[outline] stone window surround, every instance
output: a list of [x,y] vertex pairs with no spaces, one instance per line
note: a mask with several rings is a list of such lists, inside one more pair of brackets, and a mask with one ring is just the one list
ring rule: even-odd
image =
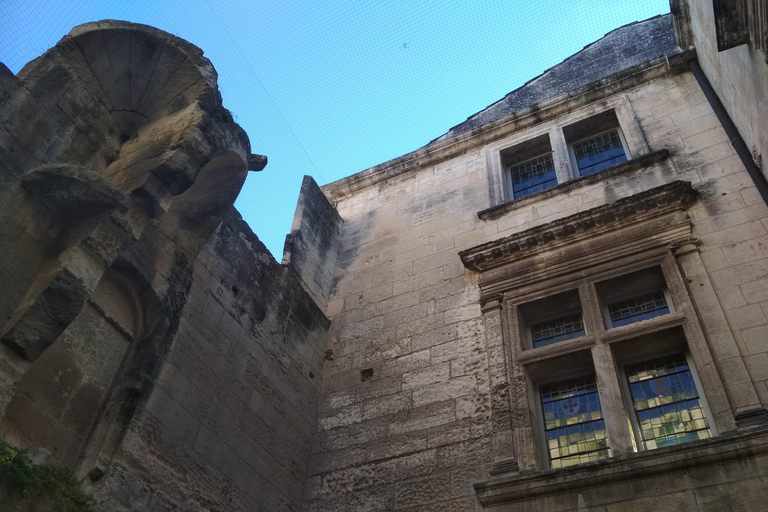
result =
[[581,178],[575,170],[569,146],[564,135],[563,128],[605,112],[613,110],[618,120],[619,130],[628,151],[627,159],[631,160],[648,154],[650,150],[626,94],[621,94],[573,111],[565,115],[516,133],[487,145],[485,149],[485,156],[489,190],[490,208],[516,200],[509,197],[506,172],[502,160],[501,153],[506,149],[545,135],[549,137],[558,185]]
[[[697,350],[697,345],[691,342],[691,338],[701,336],[701,329],[696,318],[688,313],[692,310],[678,269],[673,256],[667,252],[647,259],[647,253],[637,254],[632,263],[620,260],[609,270],[579,278],[575,276],[566,283],[552,288],[542,287],[524,295],[505,297],[504,308],[507,314],[508,338],[513,357],[525,370],[531,408],[532,437],[536,439],[543,431],[541,414],[537,407],[539,403],[538,390],[542,384],[563,379],[572,375],[559,373],[554,369],[562,359],[591,352],[591,365],[580,365],[573,375],[580,373],[595,373],[612,452],[614,456],[634,452],[631,434],[627,425],[627,417],[633,414],[623,387],[623,367],[627,364],[683,350],[693,362],[692,369],[696,376],[696,360],[706,359],[707,354],[694,358],[687,352]],[[602,309],[595,287],[597,282],[654,267],[661,267],[673,304],[681,305],[680,310],[630,325],[605,329]],[[578,289],[587,335],[538,348],[526,349],[520,326],[518,305],[551,294],[557,294],[574,288]],[[632,360],[616,357],[615,348],[646,336],[665,336],[676,328],[682,328],[689,346],[673,345]],[[711,413],[706,398],[710,390],[717,387],[719,383],[708,381],[700,385],[699,390],[714,436],[718,430],[716,420]],[[548,468],[544,443],[542,438],[533,449],[538,468]]]
[[717,47],[720,52],[748,43],[753,49],[762,51],[768,61],[768,55],[766,51],[768,47],[768,0],[713,0],[714,17]]
[[[698,252],[698,239],[693,235],[691,221],[685,211],[694,200],[696,193],[687,182],[677,181],[495,241],[460,252],[461,259],[467,268],[476,271],[489,349],[506,368],[506,376],[498,382],[508,403],[498,400],[494,408],[494,461],[491,474],[542,467],[538,462],[531,404],[536,404],[531,376],[537,366],[546,365],[566,354],[586,354],[595,369],[602,368],[613,374],[601,383],[601,398],[606,419],[611,418],[609,434],[614,455],[634,453],[612,350],[624,341],[656,333],[682,332],[701,383],[700,393],[708,399],[712,414],[710,425],[716,433],[735,429],[734,416],[745,418],[759,407],[753,383],[738,377],[744,366],[732,335],[724,324],[724,316]],[[635,324],[609,329],[600,326],[586,336],[524,351],[516,323],[517,305],[576,288],[597,304],[596,290],[593,283],[653,266],[660,266],[676,308],[675,312]],[[702,321],[701,310],[706,311],[706,321]],[[706,324],[710,332],[703,331],[702,324]]]

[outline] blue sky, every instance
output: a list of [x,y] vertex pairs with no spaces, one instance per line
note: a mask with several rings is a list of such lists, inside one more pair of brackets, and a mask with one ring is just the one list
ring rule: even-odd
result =
[[14,72],[53,45],[75,25],[101,19],[120,19],[152,25],[186,39],[202,48],[217,70],[224,104],[250,136],[253,152],[269,156],[269,164],[263,172],[250,174],[235,206],[277,259],[281,260],[284,237],[289,231],[302,178],[307,173],[322,185],[415,150],[618,26],[670,11],[668,0],[438,0],[312,0],[187,0],[183,2],[165,2],[161,0],[0,0],[0,60]]

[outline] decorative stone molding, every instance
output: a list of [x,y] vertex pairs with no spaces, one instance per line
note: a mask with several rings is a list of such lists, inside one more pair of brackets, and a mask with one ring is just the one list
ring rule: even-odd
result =
[[698,251],[698,247],[702,244],[698,236],[690,236],[673,242],[669,244],[669,247],[677,257],[691,252]]
[[467,269],[482,272],[543,251],[550,251],[559,246],[573,243],[577,241],[612,231],[619,226],[657,217],[687,208],[696,199],[697,194],[689,182],[675,181],[629,197],[620,199],[614,203],[598,207],[511,235],[503,239],[490,242],[460,252],[459,256]]
[[491,296],[483,297],[480,302],[481,308],[484,313],[487,312],[498,309],[501,309],[502,305],[503,298],[503,294],[498,293]]
[[607,168],[597,172],[568,181],[549,188],[478,212],[478,218],[485,220],[490,220],[498,218],[509,212],[545,199],[569,192],[577,188],[589,185],[600,181],[640,170],[667,160],[669,156],[669,150],[662,149]]
[[[591,506],[601,506],[622,501],[621,494],[627,487],[655,482],[662,478],[678,491],[709,485],[690,474],[702,477],[715,466],[721,471],[724,466],[740,471],[747,469],[757,470],[757,456],[768,453],[768,431],[763,429],[746,434],[715,437],[707,440],[650,451],[628,454],[620,457],[578,465],[570,468],[529,473],[497,475],[473,485],[479,501],[486,507],[503,504],[526,504],[526,510],[539,510],[537,504],[541,504],[541,509],[577,510],[580,497],[588,495],[586,491],[599,489],[600,493],[590,492]],[[594,501],[602,496],[606,503]],[[504,510],[518,510],[516,507]]]

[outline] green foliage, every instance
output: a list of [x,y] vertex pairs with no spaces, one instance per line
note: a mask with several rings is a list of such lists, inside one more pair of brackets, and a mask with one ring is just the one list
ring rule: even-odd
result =
[[70,470],[51,463],[35,466],[29,463],[26,451],[13,448],[0,437],[0,489],[4,495],[18,500],[31,499],[38,499],[49,500],[54,503],[56,512],[91,512],[90,499],[84,492],[75,476]]

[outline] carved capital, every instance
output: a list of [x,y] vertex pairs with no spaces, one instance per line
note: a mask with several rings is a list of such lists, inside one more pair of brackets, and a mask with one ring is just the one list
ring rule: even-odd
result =
[[689,236],[670,243],[669,246],[675,256],[677,257],[694,252],[698,252],[698,248],[701,243],[700,239],[696,236]]
[[502,308],[503,298],[503,293],[496,293],[481,298],[480,303],[481,307],[481,311],[484,313],[489,312],[495,310],[499,310]]

